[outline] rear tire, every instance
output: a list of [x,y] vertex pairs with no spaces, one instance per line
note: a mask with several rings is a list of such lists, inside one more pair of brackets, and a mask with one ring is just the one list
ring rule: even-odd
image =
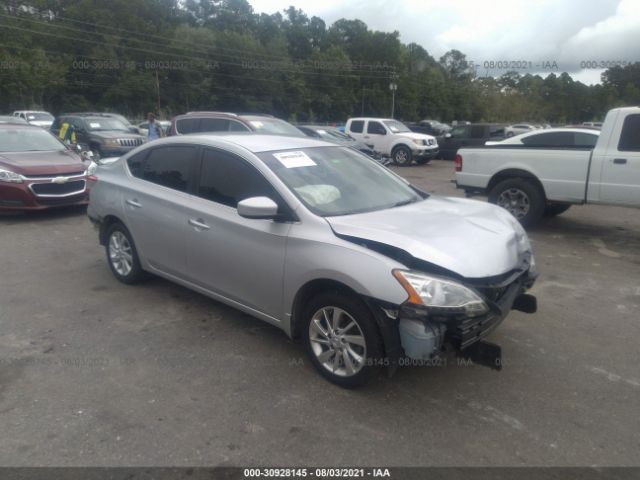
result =
[[545,209],[545,202],[544,195],[540,188],[531,182],[522,178],[510,178],[500,182],[491,189],[488,197],[489,201],[504,208],[508,211],[525,227],[531,226],[538,222],[542,217]]
[[139,282],[146,276],[140,264],[136,248],[131,235],[127,228],[121,223],[117,222],[109,226],[106,235],[106,244],[105,249],[108,263],[111,270],[116,279],[125,284],[133,284]]
[[398,146],[393,150],[392,155],[393,160],[396,165],[401,166],[410,166],[413,160],[413,155],[411,151],[408,147],[404,146]]
[[383,351],[383,342],[377,325],[371,312],[363,302],[352,296],[337,292],[326,292],[315,296],[308,304],[303,312],[304,331],[303,336],[306,349],[311,361],[320,374],[333,383],[346,388],[353,388],[365,384],[377,369],[376,364],[381,362]]
[[545,207],[544,214],[545,217],[553,217],[561,214],[567,211],[571,206],[571,204],[559,203],[550,203]]

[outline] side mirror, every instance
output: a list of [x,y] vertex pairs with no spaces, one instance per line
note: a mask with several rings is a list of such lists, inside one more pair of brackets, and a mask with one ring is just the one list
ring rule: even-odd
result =
[[452,137],[451,133],[447,133],[443,136],[448,139],[451,138],[452,138]]
[[238,202],[237,209],[239,215],[245,218],[256,219],[272,219],[278,215],[278,206],[273,200],[267,197],[261,196],[259,197],[251,197]]

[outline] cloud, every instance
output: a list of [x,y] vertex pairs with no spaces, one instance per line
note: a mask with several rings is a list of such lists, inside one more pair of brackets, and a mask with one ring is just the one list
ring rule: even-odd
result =
[[[591,83],[599,81],[601,69],[583,68],[585,61],[640,61],[640,11],[637,0],[494,0],[490,3],[476,0],[354,0],[348,2],[335,0],[250,0],[256,11],[271,13],[282,10],[292,4],[309,14],[321,17],[329,24],[340,18],[361,19],[372,29],[387,31],[398,30],[404,43],[415,42],[423,46],[431,55],[438,58],[447,51],[455,48],[465,53],[467,57],[483,67],[486,62],[520,62],[534,69],[530,73],[568,72]],[[558,66],[557,70],[539,68],[553,62]],[[490,74],[499,74],[504,72],[491,69]]]

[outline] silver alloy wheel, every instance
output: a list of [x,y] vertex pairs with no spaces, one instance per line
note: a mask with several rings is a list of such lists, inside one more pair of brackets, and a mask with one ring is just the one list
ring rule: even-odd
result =
[[406,150],[402,149],[398,149],[395,154],[394,159],[397,163],[401,165],[405,164],[408,160],[408,156]]
[[502,192],[501,192],[497,199],[497,205],[501,206],[511,213],[515,217],[518,219],[525,217],[528,213],[530,209],[530,200],[528,195],[522,190],[518,188],[510,188]]
[[344,377],[349,377],[355,375],[364,367],[366,360],[366,344],[365,337],[359,325],[351,315],[338,307],[327,306],[320,309],[313,315],[309,330],[309,336],[312,349],[317,359],[322,366],[333,374]]
[[115,230],[111,235],[109,241],[109,259],[115,271],[121,276],[126,277],[131,271],[133,267],[133,255],[132,248],[126,236],[120,230]]

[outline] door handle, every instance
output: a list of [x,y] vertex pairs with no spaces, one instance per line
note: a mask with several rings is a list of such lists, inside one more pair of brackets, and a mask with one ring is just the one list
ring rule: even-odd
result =
[[142,206],[138,201],[137,199],[128,199],[127,198],[126,203],[132,207],[137,208],[141,208]]
[[211,228],[201,219],[189,219],[188,222],[191,226],[195,227],[198,230],[208,230]]
[[613,160],[614,165],[615,164],[625,164],[627,163],[627,159],[623,158],[617,158]]

